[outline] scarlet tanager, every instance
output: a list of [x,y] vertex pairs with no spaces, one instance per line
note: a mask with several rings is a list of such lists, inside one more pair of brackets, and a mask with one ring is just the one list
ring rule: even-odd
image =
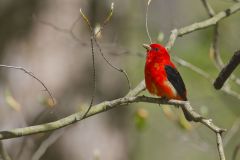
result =
[[[169,100],[174,99],[178,100],[187,101],[187,94],[184,82],[183,81],[181,76],[177,70],[175,66],[171,61],[170,57],[166,48],[159,44],[151,44],[149,45],[143,44],[143,47],[147,49],[147,54],[145,66],[145,82],[147,90],[152,94],[155,95],[165,98]],[[182,107],[183,112],[187,120],[191,121],[191,117],[184,107]]]

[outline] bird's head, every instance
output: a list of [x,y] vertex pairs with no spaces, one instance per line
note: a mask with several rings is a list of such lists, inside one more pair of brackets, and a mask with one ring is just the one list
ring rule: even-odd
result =
[[157,56],[159,58],[170,58],[168,52],[165,47],[160,44],[155,43],[154,44],[150,44],[150,45],[147,44],[143,44],[143,46],[147,51],[147,56],[153,57]]

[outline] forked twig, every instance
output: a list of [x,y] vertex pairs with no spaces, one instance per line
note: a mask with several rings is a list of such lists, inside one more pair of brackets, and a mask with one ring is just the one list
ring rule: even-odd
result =
[[88,108],[84,114],[83,115],[81,119],[84,119],[87,115],[91,108],[93,104],[94,99],[96,90],[96,75],[95,60],[95,56],[93,43],[93,39],[91,36],[91,48],[92,58],[93,74],[93,87],[91,99],[90,104]]
[[[90,23],[88,18],[87,17],[82,11],[80,8],[80,14],[81,16],[88,26],[92,36],[91,37],[91,46],[92,50],[93,66],[94,70],[92,71],[94,72],[93,75],[95,77],[95,69],[94,56],[93,43],[93,39],[101,55],[107,63],[110,66],[116,70],[123,73],[128,81],[129,89],[130,91],[131,87],[130,82],[127,74],[125,70],[122,69],[117,67],[110,62],[103,53],[101,48],[100,45],[97,40],[96,35],[102,31],[104,27],[110,20],[113,14],[114,4],[113,2],[111,5],[111,8],[108,15],[104,21],[103,24],[98,31],[99,32],[94,33],[93,29]],[[91,108],[93,103],[94,95],[94,93],[92,96],[92,97],[90,105],[87,110],[83,116],[84,119],[85,117]],[[94,77],[94,91],[92,92],[95,93],[96,84],[95,79]]]
[[131,84],[129,79],[128,76],[127,72],[125,70],[118,67],[112,64],[104,54],[102,51],[101,47],[97,40],[96,35],[97,37],[98,33],[102,32],[103,29],[110,20],[112,18],[114,7],[114,3],[112,3],[111,6],[111,8],[109,12],[107,17],[106,18],[98,31],[99,32],[94,33],[93,29],[88,19],[84,13],[83,13],[81,9],[80,8],[80,13],[82,17],[87,24],[93,37],[95,43],[101,55],[107,63],[110,66],[116,70],[123,73],[127,80],[128,84],[129,91],[131,88]]

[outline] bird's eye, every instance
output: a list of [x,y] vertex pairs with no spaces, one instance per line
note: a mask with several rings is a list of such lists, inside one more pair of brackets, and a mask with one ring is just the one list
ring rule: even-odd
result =
[[154,48],[156,52],[158,52],[158,48]]

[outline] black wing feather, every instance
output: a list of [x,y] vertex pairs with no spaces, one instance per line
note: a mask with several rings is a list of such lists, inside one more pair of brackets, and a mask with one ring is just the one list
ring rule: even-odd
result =
[[186,90],[185,85],[180,74],[179,73],[176,69],[169,65],[166,65],[165,67],[165,71],[167,75],[167,78],[176,90],[177,92],[181,97],[182,98],[184,99],[182,100],[187,100],[186,95]]

